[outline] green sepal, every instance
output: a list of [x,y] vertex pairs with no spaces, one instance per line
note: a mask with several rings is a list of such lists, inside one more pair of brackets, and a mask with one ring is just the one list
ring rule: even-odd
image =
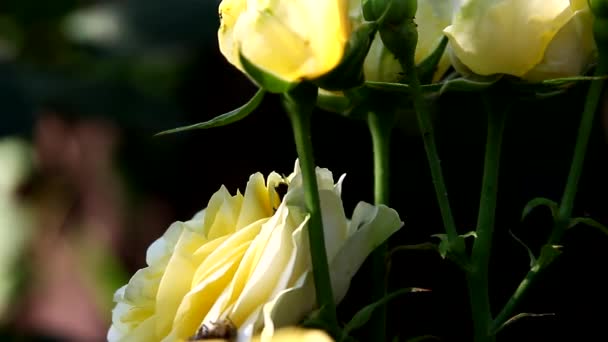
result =
[[509,76],[505,77],[513,91],[521,97],[525,98],[544,99],[556,96],[562,94],[579,82],[588,82],[608,79],[608,75],[602,76],[578,76],[550,79],[545,80],[538,82],[530,82]]
[[541,249],[540,255],[532,269],[543,269],[548,266],[562,253],[560,248],[563,247],[559,245],[555,245],[545,244]]
[[356,31],[352,33],[346,45],[344,55],[341,61],[333,70],[313,81],[313,83],[326,90],[340,90],[347,89],[359,86],[364,82],[363,64],[368,53],[373,40],[377,31],[377,24],[373,22],[367,22],[359,26]]
[[495,335],[506,327],[518,321],[523,318],[553,316],[555,316],[555,313],[543,313],[539,314],[529,313],[519,313],[510,318],[492,332],[492,335]]
[[440,239],[440,242],[438,246],[438,251],[440,255],[443,259],[448,258],[454,262],[464,270],[469,270],[470,267],[469,262],[466,257],[466,247],[465,240],[470,237],[477,238],[477,234],[475,231],[471,231],[464,234],[460,235],[453,241],[449,241],[447,234],[435,234],[431,237],[436,237]]
[[502,77],[502,75],[481,76],[475,75],[470,75],[466,77],[449,78],[444,81],[440,83],[442,87],[439,90],[439,95],[449,91],[468,92],[478,92],[486,89],[492,86],[498,82]]
[[428,84],[432,82],[435,73],[440,60],[444,53],[448,43],[448,39],[445,35],[440,42],[433,52],[417,65],[417,74],[419,78],[421,84]]
[[[421,88],[423,93],[428,94],[436,93],[441,94],[451,91],[458,92],[478,92],[486,89],[497,83],[502,77],[501,75],[485,76],[477,76],[474,75],[466,77],[449,77],[441,82],[422,85]],[[397,92],[407,94],[411,94],[411,88],[409,85],[401,83],[379,82],[366,81],[365,86],[372,89],[380,90],[390,92]]]
[[239,56],[240,62],[244,69],[246,73],[255,84],[259,87],[269,92],[274,93],[285,93],[294,88],[299,82],[293,82],[295,83],[288,82],[262,70],[255,65],[251,62],[239,51]]
[[185,126],[163,131],[156,134],[155,136],[158,136],[199,129],[205,129],[224,126],[242,120],[255,110],[261,103],[266,92],[262,89],[259,89],[253,97],[246,103],[242,106],[229,112],[220,115],[208,121],[191,125]]
[[574,227],[580,224],[586,225],[590,227],[598,229],[601,232],[607,235],[608,235],[608,227],[589,217],[578,217],[576,218],[572,218],[569,223],[567,228],[569,229]]
[[559,206],[555,201],[545,198],[539,197],[531,200],[526,204],[522,212],[521,218],[522,222],[530,213],[534,209],[539,206],[544,206],[550,209],[552,217],[554,220],[556,219]]
[[417,0],[362,0],[361,4],[363,15],[366,20],[379,22],[382,25],[386,24],[389,25],[397,25],[401,23],[405,20],[414,17],[417,11],[417,7],[418,5]]
[[509,229],[509,233],[512,237],[514,239],[522,246],[525,248],[528,254],[530,261],[530,262],[529,266],[532,267],[536,262],[536,258],[534,254],[530,248],[510,230]]
[[288,92],[282,94],[281,101],[285,109],[290,113],[298,113],[298,115],[311,115],[317,102],[318,88],[313,84],[309,82],[302,82]]
[[377,309],[381,307],[397,297],[408,293],[417,292],[429,292],[430,290],[419,288],[413,288],[403,288],[393,292],[385,296],[379,300],[373,303],[366,306],[357,312],[352,318],[345,326],[342,332],[342,336],[340,341],[345,341],[350,333],[351,332],[365,325],[369,321],[372,316],[373,312]]
[[407,58],[412,58],[417,46],[418,36],[417,26],[412,18],[404,21],[397,25],[381,25],[379,29],[380,36],[384,45],[396,58],[400,62],[404,72],[408,72],[407,64],[406,62]]

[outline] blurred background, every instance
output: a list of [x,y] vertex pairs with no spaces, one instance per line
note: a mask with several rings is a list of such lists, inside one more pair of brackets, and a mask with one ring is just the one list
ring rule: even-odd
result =
[[[255,87],[220,55],[216,40],[218,0],[123,0],[119,1],[67,0],[5,0],[0,3],[0,341],[103,341],[110,323],[113,292],[145,263],[145,250],[174,220],[186,220],[205,206],[212,193],[224,184],[233,192],[244,187],[249,176],[256,171],[290,173],[296,156],[289,123],[275,96],[268,96],[254,114],[231,126],[159,137],[153,134],[169,128],[204,121],[242,105],[255,91]],[[586,87],[582,83],[559,97],[540,101],[518,101],[507,123],[499,192],[497,226],[491,273],[491,293],[495,310],[504,303],[528,269],[527,251],[509,235],[510,230],[537,252],[550,230],[551,220],[547,210],[539,209],[521,223],[521,210],[530,199],[540,196],[559,200],[567,174]],[[588,227],[578,227],[565,235],[563,255],[532,288],[520,309],[526,312],[555,314],[516,322],[502,333],[499,340],[512,341],[527,339],[549,340],[571,335],[578,340],[606,340],[608,237]],[[433,292],[406,296],[390,304],[390,336],[397,336],[401,342],[424,334],[443,341],[468,341],[471,333],[467,293],[461,271],[431,251],[408,251],[393,254],[389,287],[418,286]],[[474,229],[482,168],[486,121],[475,94],[446,94],[434,106],[442,160],[455,216],[463,233]],[[423,149],[410,113],[406,113],[393,138],[393,188],[391,200],[407,225],[391,240],[391,246],[422,243],[442,228]],[[346,172],[344,198],[348,214],[359,200],[373,201],[371,143],[365,123],[318,111],[313,123],[317,163],[339,175]],[[608,113],[608,101],[604,101],[592,138],[576,205],[576,215],[592,217],[608,225],[608,173],[605,117]],[[339,308],[341,321],[347,321],[356,310],[369,302],[369,266],[365,264],[353,281],[348,296]],[[362,340],[373,341],[373,337],[361,331]]]

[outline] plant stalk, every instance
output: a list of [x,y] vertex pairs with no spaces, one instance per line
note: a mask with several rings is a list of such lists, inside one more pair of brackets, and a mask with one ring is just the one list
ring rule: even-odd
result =
[[[390,153],[390,138],[393,127],[392,118],[383,116],[376,112],[370,112],[368,115],[368,124],[372,138],[374,165],[374,200],[376,205],[382,204],[387,205],[389,201]],[[375,302],[380,300],[386,296],[387,292],[386,265],[386,261],[388,250],[386,242],[376,248],[371,255],[372,271],[372,301]],[[377,309],[370,322],[371,330],[375,339],[382,341],[386,341],[386,317],[387,313],[386,304]]]
[[474,341],[479,342],[494,341],[495,339],[491,332],[492,316],[489,291],[489,266],[495,222],[495,216],[501,148],[506,114],[506,110],[495,111],[489,95],[485,95],[484,99],[487,115],[487,136],[482,183],[476,233],[477,235],[474,242],[471,258],[471,266],[467,275],[470,302],[474,327]]
[[293,130],[296,147],[302,174],[306,209],[309,213],[309,230],[310,250],[316,294],[317,306],[323,309],[324,318],[330,326],[333,333],[337,333],[337,327],[336,306],[334,300],[326,251],[321,208],[317,182],[311,137],[311,120],[317,89],[309,84],[302,84],[284,96],[284,104],[290,119]]
[[[493,331],[500,330],[501,326],[509,320],[515,309],[525,294],[541,272],[554,260],[555,252],[551,253],[553,245],[558,244],[568,226],[571,216],[578,187],[578,185],[582,172],[587,147],[593,126],[594,119],[596,111],[601,99],[604,80],[592,80],[588,91],[578,131],[577,138],[571,165],[567,181],[553,228],[547,243],[543,248],[539,257],[496,318],[493,323]],[[595,72],[595,76],[602,76],[608,73],[608,61],[605,57],[600,60]]]

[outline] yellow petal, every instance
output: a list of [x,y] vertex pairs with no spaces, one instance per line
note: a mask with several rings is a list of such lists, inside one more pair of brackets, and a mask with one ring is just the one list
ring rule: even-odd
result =
[[543,80],[581,75],[591,64],[595,56],[596,47],[593,35],[592,28],[593,16],[588,7],[577,11],[573,17],[556,35],[547,48],[542,61],[529,72],[521,78],[534,82]]
[[167,266],[156,295],[156,307],[157,323],[156,327],[158,336],[166,336],[170,331],[177,310],[184,296],[190,289],[192,278],[197,268],[202,261],[201,259],[195,257],[194,253],[206,240],[202,235],[191,231],[187,229],[184,229]]
[[273,212],[268,190],[265,183],[263,175],[260,173],[256,173],[249,178],[245,192],[242,207],[240,211],[236,225],[237,230],[263,218],[272,216]]
[[201,324],[203,316],[206,314],[222,291],[227,287],[248,245],[244,244],[231,250],[226,250],[227,254],[220,264],[214,264],[212,269],[207,277],[183,298],[175,315],[172,330],[169,336],[172,340],[178,338],[187,338],[193,335]]

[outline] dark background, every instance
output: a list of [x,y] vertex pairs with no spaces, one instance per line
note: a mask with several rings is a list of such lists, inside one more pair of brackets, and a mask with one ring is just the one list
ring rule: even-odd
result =
[[[83,1],[65,0],[48,2],[11,0],[0,3],[0,41],[9,41],[15,52],[0,61],[0,136],[21,136],[31,141],[36,151],[44,151],[49,120],[64,129],[49,138],[60,145],[81,134],[80,151],[89,151],[86,124],[101,128],[99,133],[112,141],[109,157],[121,186],[119,217],[106,243],[108,253],[116,257],[114,284],[121,284],[144,263],[145,249],[172,221],[188,219],[205,205],[210,196],[224,183],[232,193],[243,186],[254,171],[291,173],[296,155],[289,123],[276,96],[268,96],[254,114],[231,126],[153,138],[158,131],[206,120],[242,105],[255,91],[255,87],[220,55],[216,40],[218,1],[164,0]],[[498,311],[528,270],[527,251],[509,235],[509,229],[537,253],[550,231],[551,219],[547,209],[539,208],[521,223],[521,210],[534,196],[560,200],[566,179],[587,84],[582,83],[559,97],[536,101],[519,100],[505,92],[504,99],[514,103],[505,129],[490,284],[493,308]],[[517,311],[556,315],[520,320],[500,333],[499,341],[543,340],[606,340],[607,294],[608,237],[597,230],[581,226],[566,233],[562,255],[534,285]],[[433,292],[407,295],[389,304],[389,335],[405,339],[432,334],[443,341],[471,341],[471,322],[463,273],[431,251],[410,251],[394,254],[389,288],[417,286]],[[438,142],[452,207],[461,234],[474,229],[480,189],[485,132],[485,118],[478,94],[448,93],[434,104]],[[390,241],[391,246],[431,241],[430,235],[443,232],[421,139],[410,124],[403,124],[393,133],[391,202],[406,224]],[[336,177],[345,172],[344,200],[348,214],[359,200],[373,201],[371,140],[365,123],[318,111],[314,117],[313,138],[317,165],[331,169]],[[87,202],[97,194],[87,185],[98,181],[83,162],[62,165],[61,153],[46,155],[41,152],[39,165],[26,188],[24,198],[39,199],[52,184],[60,184],[58,191],[67,199],[71,222],[87,221]],[[111,312],[97,309],[94,328],[77,334],[78,318],[61,325],[35,318],[40,306],[29,299],[27,279],[10,315],[0,320],[6,339],[89,340],[104,339]],[[575,216],[590,216],[608,225],[607,150],[603,117],[608,113],[605,100],[593,131],[575,208]],[[65,33],[65,24],[78,9],[110,5],[119,13],[122,30],[113,41],[77,40]],[[365,265],[353,280],[349,293],[340,308],[340,320],[345,323],[357,309],[368,303],[370,266]],[[74,230],[86,235],[87,229],[63,227],[59,238]],[[75,311],[58,306],[53,315],[71,315]],[[45,239],[45,225],[40,226],[34,239]],[[80,174],[86,182],[73,182],[73,174]],[[103,207],[112,199],[94,201]],[[362,331],[363,340],[374,340]],[[35,263],[28,272],[37,274]]]

